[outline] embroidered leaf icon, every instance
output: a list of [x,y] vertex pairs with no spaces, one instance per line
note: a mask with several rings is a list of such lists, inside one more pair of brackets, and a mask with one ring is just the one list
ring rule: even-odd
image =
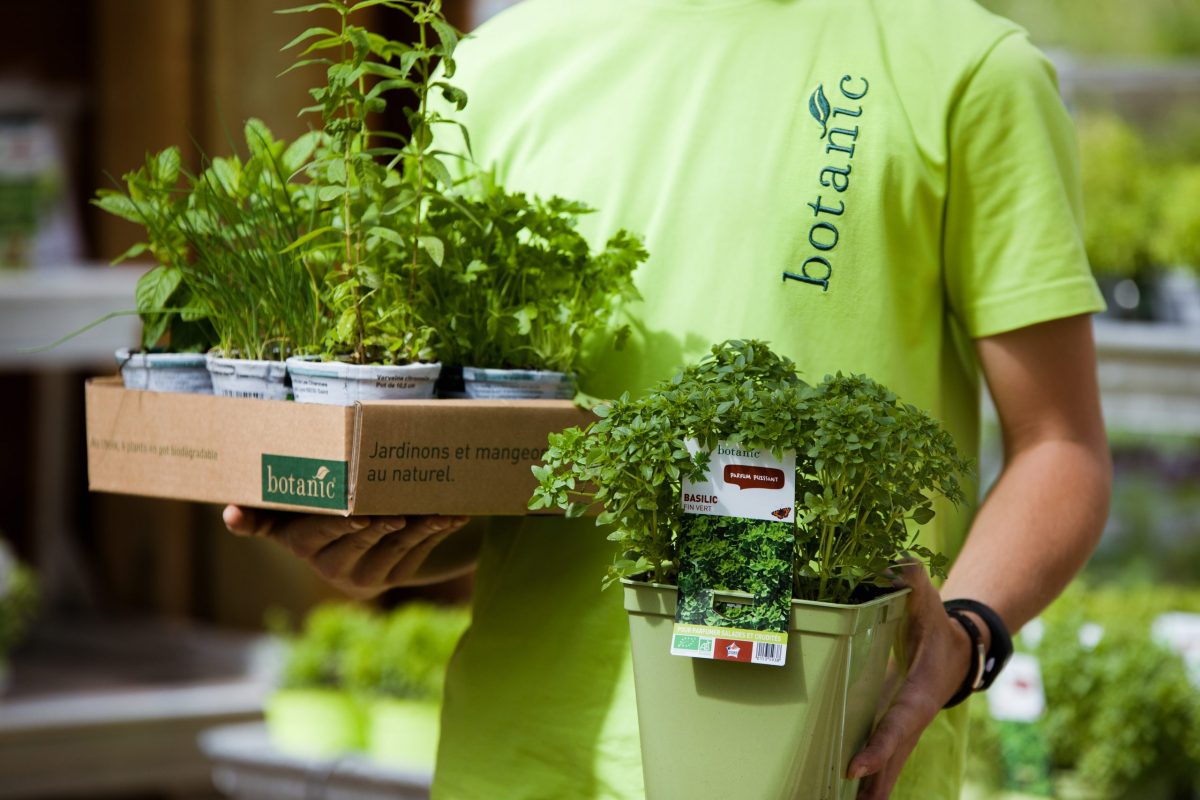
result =
[[810,97],[809,106],[810,113],[818,123],[822,125],[822,131],[821,138],[824,138],[828,129],[828,123],[831,113],[831,106],[825,95],[822,83],[813,93]]
[[325,466],[321,466],[318,470],[315,476],[317,480],[321,481],[325,479],[330,473],[329,468]]

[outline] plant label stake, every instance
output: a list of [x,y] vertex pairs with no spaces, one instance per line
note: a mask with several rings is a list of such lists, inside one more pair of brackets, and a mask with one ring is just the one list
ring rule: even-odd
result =
[[990,713],[997,723],[1005,788],[1041,797],[1053,796],[1050,774],[1050,745],[1040,721],[1047,710],[1039,660],[1034,656],[1026,653],[1016,653],[986,695]]
[[[681,502],[685,514],[680,535],[677,609],[670,650],[673,655],[779,666],[784,666],[792,594],[795,521],[795,451],[786,451],[778,458],[767,449],[720,441],[710,454],[704,481],[681,480]],[[717,592],[744,595],[746,600],[718,600]],[[686,441],[692,455],[702,450],[696,440]]]

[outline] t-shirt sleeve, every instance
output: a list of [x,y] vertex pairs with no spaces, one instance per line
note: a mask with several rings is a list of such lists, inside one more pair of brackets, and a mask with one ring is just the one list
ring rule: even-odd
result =
[[1103,310],[1104,303],[1092,276],[1084,248],[1078,150],[1073,124],[1060,98],[1052,65],[1023,35],[1015,33],[1000,39],[970,76],[952,112],[949,125],[949,167],[944,244],[945,282],[951,308],[971,338],[988,336],[1055,319]]

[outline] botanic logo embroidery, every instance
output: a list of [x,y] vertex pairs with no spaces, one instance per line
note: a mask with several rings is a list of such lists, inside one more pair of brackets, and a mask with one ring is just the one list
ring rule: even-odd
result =
[[[834,102],[849,101],[846,106],[831,104],[822,83],[813,91],[808,102],[810,114],[821,127],[820,139],[826,141],[824,154],[827,158],[818,175],[819,186],[842,195],[847,192],[860,130],[858,122],[851,128],[841,118],[857,119],[862,117],[864,106],[861,102],[870,89],[869,81],[864,77],[854,77],[847,74],[840,79]],[[834,272],[832,257],[841,240],[841,232],[837,224],[846,212],[846,199],[838,199],[836,207],[819,192],[814,201],[808,204],[817,220],[810,225],[807,242],[816,252],[801,263],[799,272],[783,271],[783,279],[821,287],[823,291],[828,291]]]
[[831,106],[824,92],[823,84],[817,87],[810,97],[809,104],[809,109],[812,116],[822,127],[821,139],[825,137],[828,131],[828,123],[832,111]]

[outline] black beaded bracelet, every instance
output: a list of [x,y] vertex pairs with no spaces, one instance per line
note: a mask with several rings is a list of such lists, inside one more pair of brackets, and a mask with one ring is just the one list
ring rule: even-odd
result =
[[979,601],[967,599],[952,599],[943,603],[948,613],[953,610],[973,613],[982,619],[989,629],[990,640],[981,681],[975,691],[984,691],[988,689],[1012,656],[1013,650],[1012,637],[1000,616],[990,607]]
[[951,708],[958,705],[982,686],[987,658],[987,652],[980,631],[973,621],[963,612],[953,608],[947,608],[948,615],[962,625],[971,641],[972,665],[959,689],[946,703],[943,708]]

